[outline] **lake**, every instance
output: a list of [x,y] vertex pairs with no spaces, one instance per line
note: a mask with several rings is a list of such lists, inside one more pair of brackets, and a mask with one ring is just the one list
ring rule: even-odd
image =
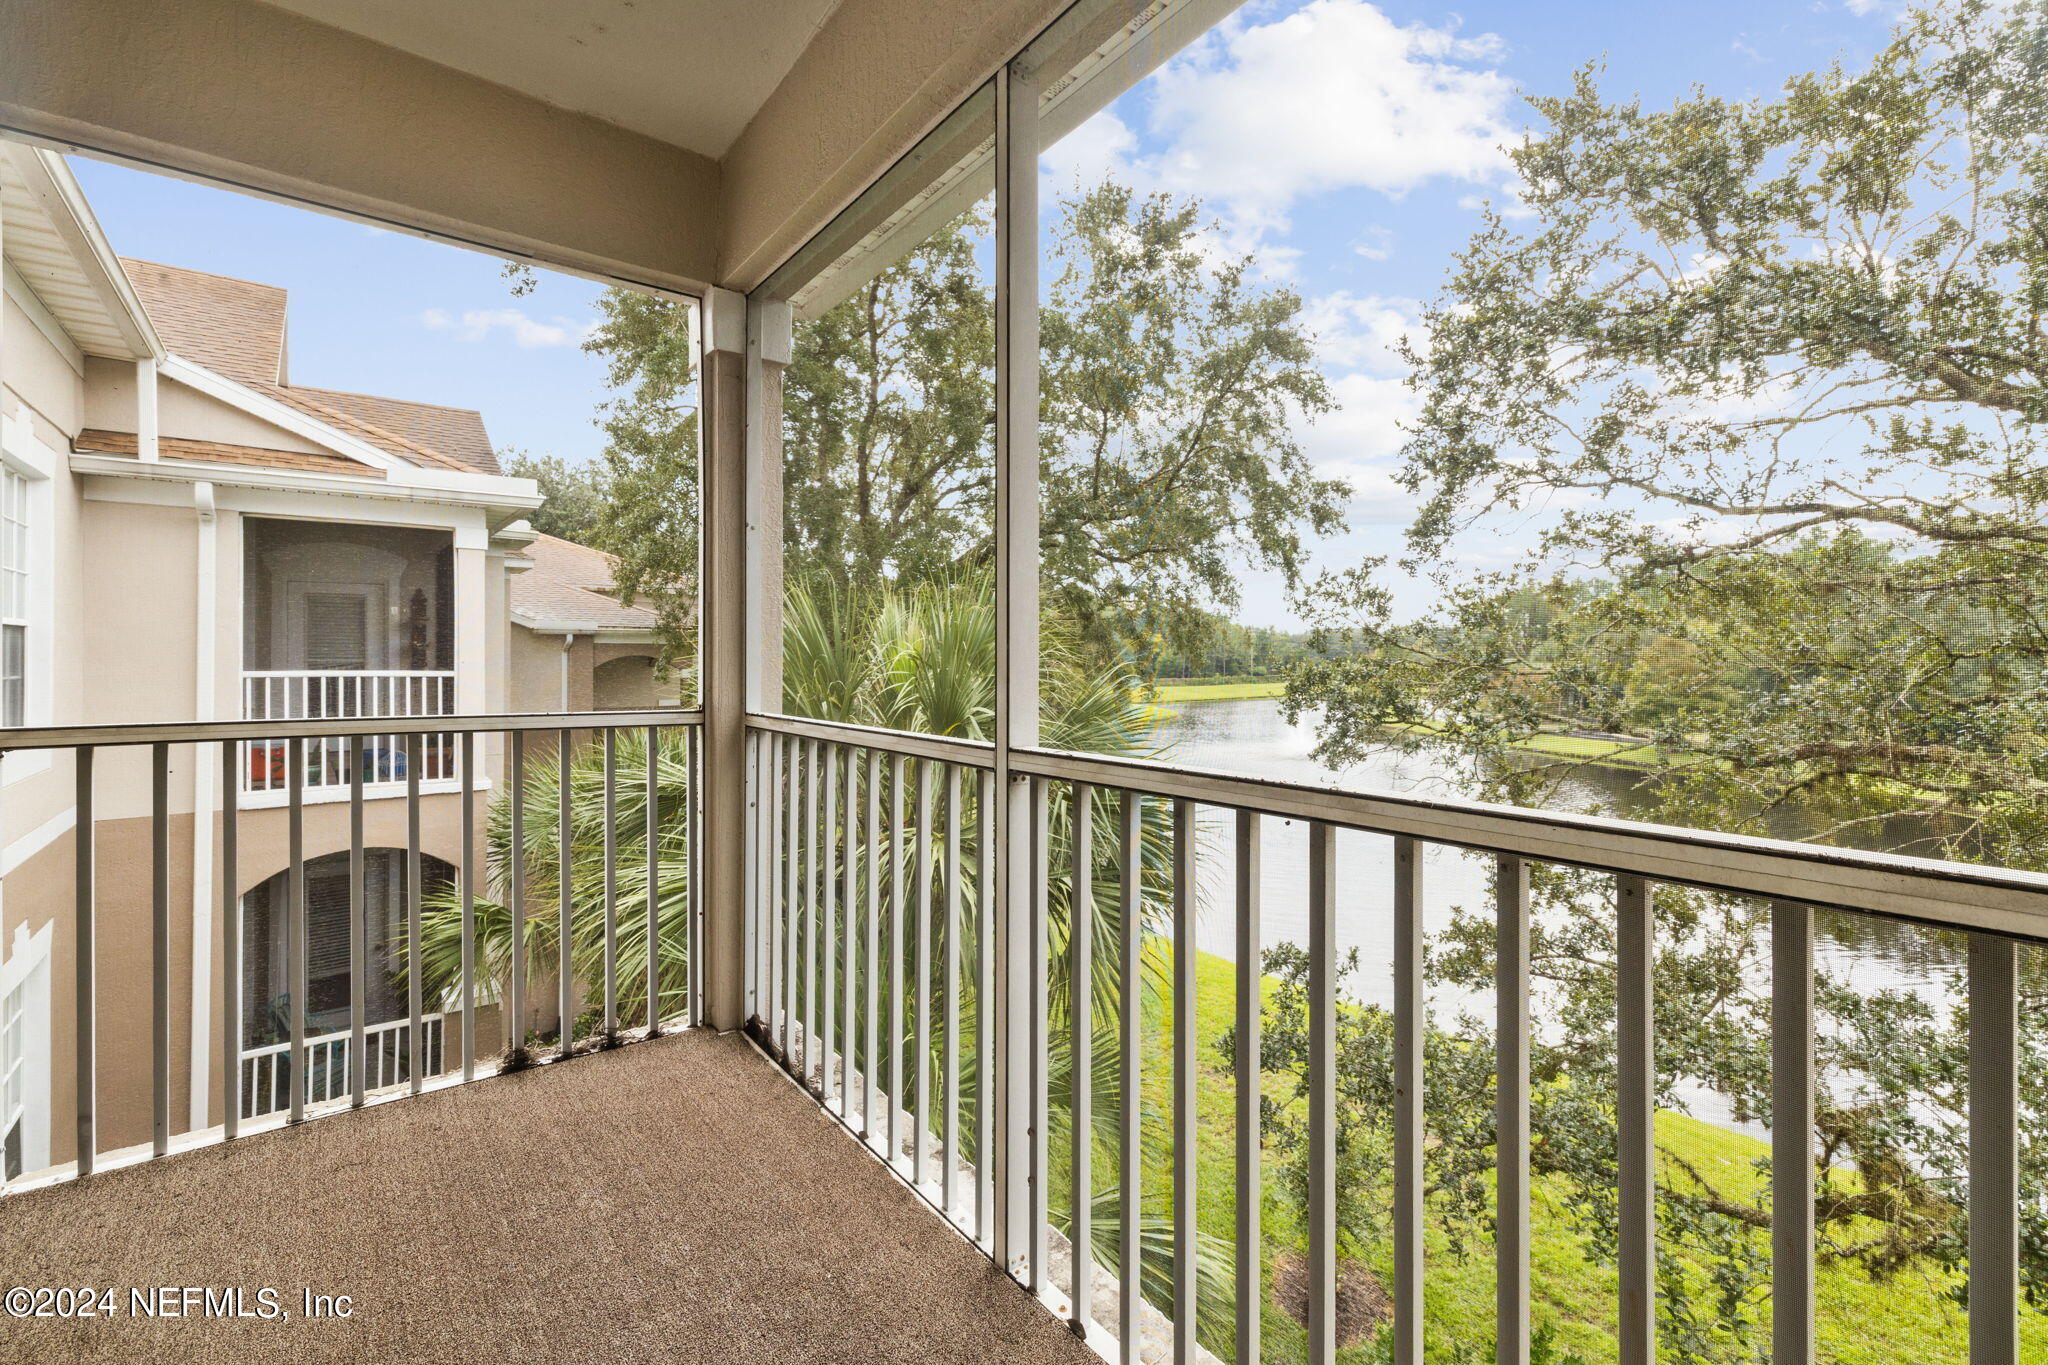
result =
[[[1454,796],[1472,793],[1471,770],[1446,757],[1374,752],[1362,763],[1336,772],[1313,758],[1313,727],[1287,724],[1274,699],[1183,703],[1161,732],[1173,762],[1350,790]],[[1816,915],[1816,964],[1860,990],[1909,989],[1934,1002],[1949,999],[1964,968],[1960,944],[1912,926],[1844,913]],[[1392,1007],[1392,838],[1345,831],[1337,836],[1337,951],[1359,950],[1360,970],[1348,993],[1363,1003]],[[1304,823],[1269,817],[1262,826],[1261,926],[1266,945],[1307,942],[1307,832]],[[1229,812],[1204,809],[1198,871],[1198,941],[1204,950],[1234,959],[1234,847]],[[1425,923],[1432,933],[1448,926],[1455,906],[1482,907],[1490,904],[1490,858],[1431,844],[1424,858]],[[1626,816],[1644,807],[1637,774],[1587,766],[1561,794],[1573,806]],[[1470,993],[1433,983],[1429,988],[1430,1009],[1443,1021],[1464,1009],[1491,1018],[1491,992]],[[1687,1096],[1697,1117],[1761,1135],[1762,1129],[1735,1123],[1718,1097],[1696,1091]]]

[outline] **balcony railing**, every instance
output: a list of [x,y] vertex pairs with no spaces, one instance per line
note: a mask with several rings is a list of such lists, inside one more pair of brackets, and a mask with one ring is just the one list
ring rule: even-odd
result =
[[[444,717],[456,711],[455,673],[449,670],[261,670],[243,672],[244,719],[297,721],[378,718]],[[452,732],[421,734],[416,753],[409,753],[397,732],[367,736],[363,745],[364,781],[374,786],[406,781],[409,766],[417,762],[426,781],[444,781],[457,776]],[[311,737],[304,747],[304,785],[314,792],[331,792],[350,785],[351,749],[339,736]],[[274,736],[250,742],[241,770],[240,789],[250,793],[279,793],[287,787],[287,739]]]
[[[1684,886],[1768,901],[1772,995],[1771,1253],[1775,1360],[1814,1359],[1815,909],[1904,918],[1968,935],[1968,1285],[1973,1363],[2009,1362],[2018,1305],[2017,945],[2048,938],[2048,876],[1462,801],[1359,794],[1098,755],[1019,749],[1001,774],[990,745],[756,715],[748,739],[751,785],[748,993],[756,1036],[817,1099],[962,1231],[1116,1360],[1198,1360],[1197,1311],[1196,912],[1202,825],[1226,828],[1235,975],[1233,1188],[1261,1190],[1261,960],[1275,909],[1305,911],[1309,970],[1307,1358],[1330,1361],[1337,1345],[1336,1133],[1339,904],[1368,900],[1391,911],[1395,1112],[1391,1223],[1393,1360],[1421,1361],[1425,1275],[1424,864],[1432,845],[1487,855],[1494,870],[1498,1360],[1528,1362],[1531,1348],[1532,1080],[1531,868],[1544,863],[1605,873],[1617,924],[1618,1313],[1624,1361],[1653,1361],[1657,1337],[1654,989],[1657,887]],[[1171,1184],[1148,1192],[1135,1123],[1096,1129],[1095,1107],[1131,1114],[1158,1043],[1145,1037],[1138,983],[1148,950],[1169,961]],[[1237,1361],[1258,1360],[1267,1273],[1259,1197],[1235,1200],[1234,1304],[1202,1303],[1204,1317],[1229,1309]],[[1305,905],[1262,906],[1261,826],[1297,824],[1308,854]],[[1171,1305],[1149,1305],[1139,1285],[1141,1201],[1165,1195],[1172,1213]],[[1068,924],[1088,924],[1099,888],[1116,887],[1109,961],[1091,933],[1070,933],[1063,962],[1048,961],[1052,896],[1067,894]],[[1060,1163],[1076,1196],[1053,1210],[1052,1028],[1062,1027],[1071,1084]],[[1336,847],[1363,834],[1392,842],[1391,885],[1339,885]],[[1097,1056],[1089,1010],[1050,1011],[1053,983],[1081,1002],[1104,980],[1120,988],[1114,1056]],[[1115,1253],[1102,1256],[1092,1222],[1115,1210]],[[1013,886],[1006,934],[995,885]]]
[[[411,1079],[415,1052],[422,1058],[420,1074],[429,1079],[444,1073],[445,1017],[437,1012],[420,1017],[421,1037],[415,1045],[410,1020],[393,1020],[366,1027],[364,1045],[368,1048],[366,1086],[371,1094],[405,1084]],[[292,1045],[289,1040],[244,1050],[241,1055],[241,1116],[245,1121],[291,1108]],[[301,1104],[316,1105],[345,1098],[349,1091],[351,1033],[339,1030],[306,1039]]]
[[[1598,874],[1616,915],[1617,1318],[1627,1360],[1651,1360],[1657,1332],[1655,960],[1659,887],[1683,887],[1768,901],[1772,1009],[1771,1243],[1774,1359],[1814,1357],[1815,911],[1888,916],[1961,933],[1968,940],[1967,1208],[1972,1362],[2010,1361],[2019,1269],[2017,950],[2048,939],[2048,876],[1454,800],[1348,792],[1119,758],[980,744],[775,716],[751,716],[745,745],[744,980],[706,982],[697,805],[702,758],[695,713],[645,712],[588,716],[446,718],[467,772],[481,736],[504,739],[503,885],[485,889],[467,862],[460,877],[461,971],[443,1014],[460,1020],[460,1058],[437,1058],[416,974],[391,1069],[373,1067],[364,919],[351,923],[351,1010],[340,1091],[290,1083],[323,1069],[301,1006],[270,1070],[253,1082],[237,1038],[224,1038],[226,1136],[367,1102],[385,1080],[399,1095],[496,1069],[476,1056],[479,966],[492,962],[513,1063],[568,1058],[580,1045],[573,1025],[534,1047],[525,1022],[535,934],[547,942],[558,1018],[620,1037],[621,941],[643,933],[651,1032],[697,1017],[708,990],[743,986],[752,1037],[942,1215],[1085,1335],[1123,1359],[1201,1361],[1195,1320],[1226,1311],[1198,1283],[1197,909],[1202,863],[1227,851],[1235,1010],[1230,1151],[1234,1189],[1262,1190],[1260,950],[1280,938],[1278,914],[1298,910],[1306,939],[1308,1231],[1304,1277],[1311,1360],[1335,1356],[1339,908],[1369,901],[1391,921],[1393,1128],[1390,1216],[1393,1359],[1422,1359],[1426,1133],[1425,855],[1440,846],[1485,857],[1494,873],[1495,1290],[1499,1359],[1527,1361],[1531,1332],[1532,867],[1549,864]],[[97,1039],[95,758],[110,746],[145,746],[152,770],[152,1141],[135,1158],[171,1149],[170,753],[175,745],[209,745],[230,773],[267,722],[7,732],[0,747],[76,753],[77,1174],[101,1164],[98,1057],[141,1038]],[[1235,1200],[1235,1358],[1256,1361],[1268,1269],[1260,1199]],[[1163,1063],[1172,1164],[1168,1177],[1145,1162],[1139,1124],[1097,1126],[1097,1113],[1141,1111],[1142,1077]],[[1284,824],[1307,850],[1300,905],[1267,904],[1258,869],[1263,832]],[[1386,885],[1339,884],[1338,845],[1362,838],[1386,839],[1393,853]],[[536,731],[581,765],[548,811],[528,809],[547,774],[526,757]],[[615,750],[623,734],[684,736],[645,768],[643,792],[620,782]],[[381,721],[297,722],[289,749],[332,740],[357,756]],[[242,1019],[239,920],[228,898],[219,1018]],[[1162,959],[1171,1033],[1150,1038],[1138,982],[1151,953]],[[305,1000],[304,898],[289,911],[288,1000]],[[303,874],[301,762],[286,760],[292,874]],[[680,935],[656,923],[679,861],[689,906]],[[1141,1248],[1142,1211],[1161,1201],[1172,1252]],[[234,802],[220,812],[226,886],[239,885]],[[488,894],[505,903],[489,955],[479,955],[478,909]],[[1171,1267],[1171,1294],[1146,1296],[1135,1272],[1147,1256]],[[361,761],[351,761],[351,854],[363,841]],[[1054,1006],[1096,998],[1097,985],[1118,987],[1114,1018]],[[406,904],[403,962],[420,960],[421,904]],[[1108,930],[1070,935],[1053,958],[1058,913]],[[476,793],[464,784],[463,847],[477,848]],[[1054,1121],[1055,1051],[1076,1078]],[[404,774],[418,869],[419,772]],[[1056,1173],[1089,1196],[1055,1206]],[[645,868],[620,855],[629,837],[645,837]]]
[[[363,889],[367,747],[382,738],[385,717],[293,722],[284,732],[283,794],[287,817],[285,964],[288,1040],[246,1052],[232,1023],[219,1038],[224,1096],[219,1126],[180,1136],[179,1146],[363,1105],[380,1091],[404,1094],[569,1055],[593,1041],[576,1031],[588,997],[598,1042],[624,1042],[696,1020],[702,1000],[697,862],[700,715],[667,711],[439,718],[460,772],[475,772],[485,744],[499,743],[509,795],[504,885],[487,885],[475,853],[462,857],[450,895],[459,919],[459,963],[442,1012],[427,1012],[421,971],[401,971],[406,1016],[374,1025],[369,1022],[371,919]],[[179,747],[218,763],[229,792],[254,743],[269,743],[280,727],[261,721],[13,730],[0,733],[0,750],[68,753],[74,768],[75,839],[71,921],[76,951],[71,1041],[76,1067],[76,1158],[41,1177],[57,1178],[168,1153],[172,1148],[171,757]],[[96,805],[102,794],[98,759],[108,751],[140,747],[149,758],[151,968],[147,1035],[102,1038]],[[319,746],[345,754],[351,884],[348,936],[350,1026],[318,1035],[309,1028],[305,802],[311,770],[305,754]],[[224,935],[218,1018],[244,1018],[240,904],[234,890],[273,871],[241,868],[238,803],[229,799],[219,807],[219,919]],[[128,1046],[149,1053],[151,1134],[147,1144],[107,1149],[101,1130],[100,1057]],[[396,771],[407,813],[401,965],[422,962],[422,764]],[[547,917],[556,1014],[538,1024],[553,1040],[539,1047],[527,985],[542,914]],[[558,809],[528,818],[528,780],[569,755],[573,780],[553,782]],[[621,939],[644,969],[634,1027],[621,1026]],[[460,849],[481,852],[477,789],[460,787]],[[644,745],[643,786],[623,792],[618,758],[622,733]],[[479,1042],[479,998],[498,1007],[504,1039]],[[634,884],[645,916],[628,923],[620,912],[621,882]],[[599,799],[597,829],[574,807],[590,776]],[[558,853],[544,861],[533,851],[540,819],[550,824]],[[602,970],[585,972],[574,953],[586,941],[600,946]],[[624,869],[620,845],[636,834],[644,843],[644,860]],[[443,1055],[449,1017],[460,1019],[460,1057]],[[545,760],[529,761],[527,740],[538,732],[551,742]],[[397,751],[419,751],[425,737],[401,732]],[[624,810],[637,810],[638,825],[628,832]],[[503,906],[481,927],[478,912]]]

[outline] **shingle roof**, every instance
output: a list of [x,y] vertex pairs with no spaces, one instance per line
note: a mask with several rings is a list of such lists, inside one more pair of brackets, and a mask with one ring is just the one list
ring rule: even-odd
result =
[[[159,438],[159,454],[164,459],[300,470],[333,475],[379,479],[385,477],[384,473],[341,455],[282,450],[164,436]],[[136,457],[138,450],[138,436],[130,433],[85,428],[73,441],[74,451]]]
[[286,291],[270,285],[124,257],[121,262],[166,346],[174,353],[287,404],[410,464],[496,475],[501,471],[480,414],[473,410],[286,384]]
[[510,577],[511,605],[516,619],[523,624],[549,627],[609,630],[653,630],[658,620],[655,612],[645,606],[626,606],[613,596],[613,557],[564,539],[542,534],[525,551],[534,567]]
[[275,385],[283,380],[286,327],[286,290],[261,283],[123,257],[120,261],[161,339],[172,352],[198,362],[237,382]]
[[491,474],[502,473],[479,411],[393,399],[385,397],[295,386],[293,390],[412,443],[455,459],[473,470]]

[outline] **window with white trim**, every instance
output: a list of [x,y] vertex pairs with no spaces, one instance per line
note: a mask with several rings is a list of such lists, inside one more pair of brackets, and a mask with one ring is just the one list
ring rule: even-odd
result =
[[26,1140],[27,1091],[27,983],[25,979],[0,996],[0,1181],[13,1179],[23,1172]]
[[27,722],[27,662],[30,602],[29,579],[30,541],[28,518],[28,478],[13,469],[0,470],[0,726],[21,726]]

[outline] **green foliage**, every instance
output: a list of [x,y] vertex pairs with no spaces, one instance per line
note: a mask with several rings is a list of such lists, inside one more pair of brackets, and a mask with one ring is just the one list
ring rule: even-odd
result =
[[559,457],[512,449],[500,452],[501,467],[506,475],[534,479],[545,501],[527,517],[535,530],[582,545],[595,546],[606,536],[611,493],[605,469],[597,463],[574,465]]
[[[684,1004],[689,870],[685,818],[690,792],[685,734],[663,730],[650,752],[644,732],[624,731],[616,739],[617,864],[616,969],[620,1021],[629,1027],[647,1023],[647,776],[650,756],[655,768],[658,833],[655,897],[661,1015],[674,1015]],[[603,981],[604,933],[605,770],[602,745],[575,748],[567,764],[571,810],[568,893],[573,971],[585,988]],[[557,820],[563,765],[552,755],[528,763],[525,783],[526,917],[523,930],[529,999],[538,1002],[558,969],[563,886]],[[492,804],[486,824],[486,857],[472,922],[477,979],[503,987],[510,980],[513,951],[511,804],[503,799]],[[427,894],[421,919],[422,988],[433,998],[458,988],[461,980],[462,902],[458,887]]]
[[[2048,645],[2038,592],[2048,555],[2048,452],[2041,444],[2048,366],[2048,163],[2038,135],[2048,113],[2048,41],[2041,7],[1944,0],[1900,16],[1891,41],[1860,69],[1830,68],[1790,80],[1779,95],[1732,102],[1695,90],[1662,110],[1606,97],[1591,66],[1565,95],[1531,100],[1542,126],[1513,153],[1530,219],[1490,218],[1463,251],[1407,353],[1422,406],[1405,451],[1407,485],[1424,499],[1409,536],[1414,565],[1435,567],[1442,604],[1420,623],[1396,623],[1366,568],[1324,594],[1322,625],[1361,646],[1352,656],[1306,664],[1287,695],[1291,714],[1319,711],[1323,756],[1339,763],[1386,744],[1475,758],[1486,796],[1530,805],[1562,800],[1575,760],[1532,760],[1531,741],[1557,730],[1614,731],[1683,756],[1638,791],[1651,819],[2048,868]],[[1961,1263],[1966,1244],[1962,1017],[1905,991],[1861,992],[1822,973],[1821,1109],[1814,1136],[1821,1254],[1879,1280]],[[1538,1044],[1540,1159],[1573,1190],[1571,1208],[1593,1228],[1611,1224],[1612,927],[1599,878],[1554,868],[1539,876],[1535,968],[1556,1032]],[[1668,888],[1659,892],[1659,1086],[1704,1085],[1768,1122],[1767,909]],[[1674,1360],[1750,1359],[1766,1275],[1754,1247],[1772,1215],[1751,1181],[1704,1169],[1660,1185],[1664,1242],[1714,1270],[1711,1284],[1687,1283],[1662,1264],[1664,1350]],[[1458,546],[1537,506],[1557,508],[1527,563],[1477,576],[1457,565]],[[1490,915],[1463,914],[1435,946],[1434,968],[1447,984],[1482,987],[1492,974]],[[2023,1183],[2048,1186],[2048,1080],[2036,1040],[2022,1046]],[[2048,1217],[2032,1200],[2023,1211],[2022,1274],[2031,1299],[2048,1297]],[[2036,964],[2023,974],[2031,1007],[2048,991]]]
[[[1331,406],[1295,294],[1252,284],[1247,260],[1215,266],[1202,257],[1199,203],[1136,194],[1112,182],[1063,199],[1048,243],[1051,284],[1042,310],[1041,535],[1044,593],[1098,655],[1141,649],[1147,633],[1190,646],[1215,627],[1210,609],[1235,606],[1241,560],[1299,576],[1303,537],[1340,530],[1343,484],[1315,476],[1291,429]],[[821,316],[800,326],[785,386],[785,553],[796,570],[835,588],[869,591],[886,582],[911,586],[993,563],[993,296],[977,257],[988,230],[979,210],[940,231]]]
[[616,394],[599,412],[607,441],[602,459],[607,500],[597,547],[615,556],[614,583],[626,603],[642,602],[656,612],[663,670],[693,667],[699,524],[699,421],[693,317],[695,306],[614,287],[599,297],[600,321],[584,348],[606,360],[608,383]]

